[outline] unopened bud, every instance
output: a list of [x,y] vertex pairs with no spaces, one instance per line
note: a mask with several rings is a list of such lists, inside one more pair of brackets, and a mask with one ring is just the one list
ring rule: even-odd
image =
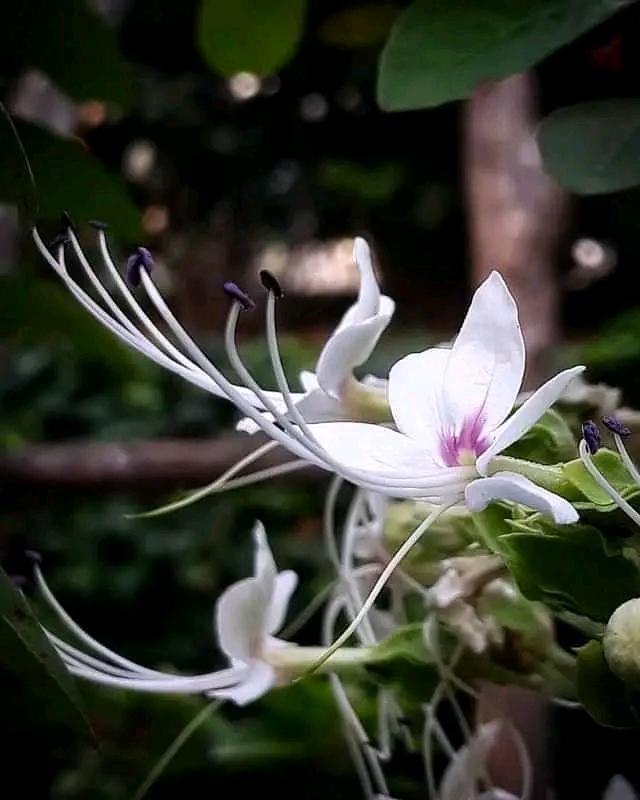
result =
[[603,639],[603,647],[605,656],[610,668],[620,679],[636,688],[640,688],[640,598],[634,598],[624,603],[616,609],[610,618]]

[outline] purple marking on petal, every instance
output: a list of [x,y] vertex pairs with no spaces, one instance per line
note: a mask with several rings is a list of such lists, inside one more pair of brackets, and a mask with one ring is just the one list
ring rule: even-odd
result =
[[490,441],[483,436],[484,418],[480,412],[470,417],[466,418],[458,435],[451,431],[441,432],[440,449],[440,454],[446,466],[458,466],[460,462],[460,456],[464,453],[470,453],[478,457],[489,446]]

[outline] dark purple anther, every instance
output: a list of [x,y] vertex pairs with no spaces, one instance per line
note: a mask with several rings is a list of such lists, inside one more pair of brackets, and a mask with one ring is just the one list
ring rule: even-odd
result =
[[236,283],[230,281],[224,283],[223,288],[224,292],[233,300],[238,302],[244,310],[249,311],[255,309],[256,305],[252,298],[247,293],[240,289]]
[[583,437],[591,454],[595,454],[600,447],[601,441],[600,432],[598,427],[591,419],[582,423],[582,431]]
[[280,284],[274,275],[269,270],[264,269],[259,272],[260,279],[265,289],[273,294],[276,299],[280,299],[284,297],[284,293]]
[[93,219],[88,221],[88,225],[98,231],[104,231],[108,230],[108,224],[101,221]]
[[631,430],[623,424],[620,420],[613,416],[602,416],[602,423],[613,433],[618,435],[623,438],[631,435]]
[[145,269],[149,273],[152,271],[154,263],[153,256],[147,248],[140,246],[135,253],[130,256],[127,261],[126,272],[126,277],[129,284],[135,287],[139,285],[141,280],[140,273],[141,269]]

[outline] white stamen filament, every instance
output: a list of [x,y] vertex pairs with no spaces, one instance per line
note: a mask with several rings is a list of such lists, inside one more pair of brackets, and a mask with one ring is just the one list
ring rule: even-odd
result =
[[579,453],[583,464],[593,479],[611,498],[614,503],[635,522],[636,525],[640,526],[640,515],[621,495],[598,469],[594,463],[586,441],[582,439],[579,445]]
[[613,433],[614,441],[619,454],[626,468],[635,481],[640,485],[640,474],[629,454],[620,435],[616,433]]
[[332,656],[355,632],[369,611],[384,588],[396,568],[419,540],[425,532],[438,518],[447,509],[454,505],[460,499],[457,497],[434,509],[429,515],[412,533],[402,544],[384,568],[356,616],[334,643],[325,652],[322,657],[307,671],[310,673],[316,670]]
[[204,694],[233,686],[243,679],[247,671],[245,667],[225,669],[194,676],[180,676],[149,669],[127,659],[105,647],[84,631],[70,616],[59,603],[49,588],[37,564],[34,569],[37,586],[43,597],[60,620],[75,637],[89,648],[103,657],[102,661],[82,652],[45,629],[47,635],[70,672],[79,677],[104,685],[140,691],[162,693]]

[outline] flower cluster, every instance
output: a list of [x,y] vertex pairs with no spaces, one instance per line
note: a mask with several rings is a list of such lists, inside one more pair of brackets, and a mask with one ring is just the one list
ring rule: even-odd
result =
[[[281,360],[276,321],[282,291],[271,273],[260,274],[265,288],[265,337],[275,388],[263,388],[246,365],[236,342],[241,315],[257,305],[236,283],[224,284],[230,304],[224,339],[235,382],[210,360],[173,313],[154,281],[152,253],[139,247],[122,272],[111,256],[104,225],[96,225],[100,270],[92,265],[73,226],[67,222],[64,235],[48,247],[34,229],[35,244],[72,296],[116,337],[163,368],[236,407],[239,413],[238,429],[249,435],[261,430],[269,439],[205,489],[160,511],[167,511],[211,493],[313,464],[331,475],[324,522],[327,555],[336,579],[324,596],[323,641],[319,647],[302,647],[278,638],[297,579],[292,571],[277,572],[262,525],[255,524],[255,574],[229,587],[216,602],[215,632],[228,666],[207,674],[186,677],[143,667],[104,647],[72,621],[53,596],[38,567],[35,572],[41,592],[80,647],[47,629],[47,635],[70,671],[81,679],[137,691],[190,693],[247,704],[275,687],[320,671],[327,673],[366,796],[391,797],[383,768],[399,738],[414,747],[416,737],[397,687],[395,665],[409,653],[430,678],[417,711],[423,716],[422,743],[430,796],[446,798],[513,797],[492,784],[484,758],[497,734],[496,722],[472,732],[456,697],[459,691],[475,697],[474,677],[505,679],[557,695],[560,702],[572,702],[566,655],[554,644],[551,612],[522,596],[520,547],[535,533],[567,542],[566,525],[582,532],[581,510],[592,511],[574,478],[578,466],[638,525],[640,514],[593,461],[600,442],[596,425],[586,425],[575,464],[541,462],[514,454],[549,417],[558,424],[550,409],[559,400],[570,402],[570,385],[585,370],[581,365],[563,370],[527,396],[521,394],[526,354],[515,302],[499,272],[492,272],[476,291],[454,343],[406,355],[393,365],[387,377],[356,377],[392,318],[395,303],[380,291],[367,242],[357,237],[353,256],[361,277],[358,296],[327,340],[314,370],[300,375],[301,390],[292,390]],[[374,738],[358,718],[348,686],[364,670],[376,679],[379,731]],[[450,704],[461,721],[464,748],[455,748],[437,715],[442,704]],[[292,457],[283,466],[240,474],[272,447],[283,447]],[[640,476],[623,446],[624,426],[608,416],[623,467],[640,483]],[[510,731],[521,757],[522,799],[529,795],[531,781],[526,749],[515,731]],[[431,750],[434,740],[451,761],[438,790]],[[337,514],[339,494],[351,492],[344,518]],[[417,599],[422,617],[409,609]]]

